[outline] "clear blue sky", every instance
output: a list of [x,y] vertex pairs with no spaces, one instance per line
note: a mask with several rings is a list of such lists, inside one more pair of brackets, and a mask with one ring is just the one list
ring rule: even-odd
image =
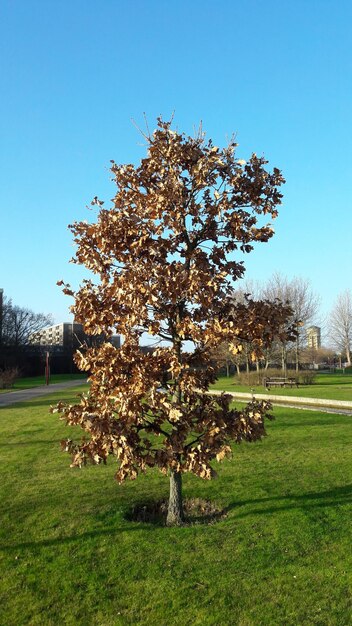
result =
[[272,165],[282,169],[287,180],[275,237],[247,256],[247,279],[266,280],[277,269],[290,278],[296,275],[308,278],[323,300],[322,312],[328,312],[339,292],[352,287],[351,269],[352,103],[352,50],[351,39],[352,3],[348,0],[222,0],[180,0],[176,1],[144,0],[2,0],[0,7],[0,217],[0,285],[14,302],[40,312],[51,312],[57,322],[70,319],[67,308],[71,302],[55,284],[61,277],[76,287],[84,273],[68,263],[73,251],[69,222],[95,217],[85,207],[96,194],[107,201],[115,194],[109,178],[109,161],[137,163],[144,154],[140,136],[131,122],[132,117],[142,126],[144,111],[152,128],[159,113],[166,119],[175,110],[175,125],[189,134],[201,119],[208,136],[222,147],[233,131],[237,134],[239,158],[247,158],[252,151],[265,155]]

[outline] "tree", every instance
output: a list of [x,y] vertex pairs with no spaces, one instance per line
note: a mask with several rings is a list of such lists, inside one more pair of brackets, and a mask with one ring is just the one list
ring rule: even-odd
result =
[[36,313],[29,309],[12,304],[12,300],[4,299],[2,310],[2,344],[5,346],[10,346],[15,348],[19,348],[27,345],[31,336],[34,335],[46,326],[52,325],[53,321],[52,316],[41,313]]
[[335,305],[330,315],[330,337],[335,348],[340,352],[345,354],[348,367],[351,363],[352,328],[352,294],[350,290],[344,290],[338,297]]
[[[317,314],[320,302],[320,298],[312,289],[309,281],[297,276],[290,280],[278,273],[275,273],[268,282],[263,291],[263,295],[272,302],[277,301],[288,303],[292,309],[292,314],[291,319],[287,320],[288,324],[296,324],[296,336],[294,339],[294,346],[296,369],[298,372],[300,365],[300,353],[303,341],[306,336],[306,328],[312,321]],[[286,340],[281,345],[282,365],[282,369],[286,371],[287,363],[287,356],[288,346]]]
[[314,347],[307,347],[302,350],[301,357],[303,363],[309,364],[315,366],[323,364],[327,364],[331,367],[334,363],[335,351],[329,348],[323,347],[316,348]]
[[[114,330],[122,335],[124,341],[118,350],[108,343],[76,354],[78,368],[90,372],[90,391],[75,405],[59,404],[55,409],[69,425],[80,425],[90,436],[79,444],[67,439],[63,448],[73,455],[73,466],[81,466],[89,460],[104,464],[110,454],[118,460],[117,481],[133,478],[151,466],[170,474],[170,493],[167,524],[181,524],[183,520],[182,493],[182,473],[191,472],[208,480],[215,474],[210,461],[222,459],[231,452],[230,442],[254,441],[264,436],[264,416],[270,417],[268,403],[254,400],[241,410],[230,408],[231,397],[207,395],[209,384],[215,380],[215,370],[211,363],[211,351],[215,346],[230,339],[233,352],[241,351],[243,341],[250,341],[255,356],[269,343],[289,312],[287,307],[265,302],[232,303],[233,283],[244,274],[244,262],[233,259],[235,251],[250,252],[255,242],[267,242],[273,234],[272,227],[264,222],[266,215],[275,219],[282,195],[277,188],[285,181],[276,167],[271,174],[265,168],[267,161],[253,154],[247,163],[235,157],[236,144],[232,141],[225,149],[219,149],[200,132],[193,138],[170,129],[172,124],[159,119],[153,135],[145,135],[148,151],[139,166],[111,164],[117,191],[111,208],[105,209],[97,196],[91,203],[99,208],[96,223],[76,222],[71,227],[77,247],[74,261],[92,271],[96,279],[86,279],[76,293],[61,281],[65,293],[75,297],[72,311],[87,333],[111,335]],[[141,353],[138,340],[145,331],[156,338],[156,349],[151,353]],[[170,376],[166,393],[160,392],[160,379],[166,370]]]
[[[249,298],[261,301],[265,299],[265,292],[262,285],[259,282],[250,280],[246,280],[241,286],[234,291],[233,296],[233,301],[245,303]],[[253,351],[252,345],[247,341],[243,341],[242,352],[234,357],[238,376],[240,372],[240,365],[244,365],[248,376],[249,375],[253,359],[251,358]],[[265,370],[267,370],[277,350],[277,340],[274,338],[270,345],[265,346],[265,348],[259,358],[255,359],[255,366],[258,373],[259,373],[261,364]],[[283,330],[278,328],[277,337],[283,336],[281,330]],[[269,298],[268,302],[272,302]]]
[[230,373],[231,365],[235,365],[238,373],[239,371],[239,365],[237,360],[238,354],[236,356],[230,349],[228,343],[222,342],[211,351],[211,356],[214,361],[218,367],[226,367],[226,376],[230,378]]

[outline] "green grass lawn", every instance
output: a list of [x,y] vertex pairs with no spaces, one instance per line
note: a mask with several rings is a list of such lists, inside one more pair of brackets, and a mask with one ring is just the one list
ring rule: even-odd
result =
[[235,376],[228,377],[220,376],[218,380],[211,388],[224,391],[241,392],[250,392],[252,388],[259,394],[294,396],[352,401],[352,374],[317,374],[314,384],[306,385],[301,385],[297,388],[281,388],[273,387],[269,392],[261,385],[246,386],[237,384]]
[[[21,390],[35,387],[47,384],[46,383],[45,377],[43,374],[42,376],[30,377],[26,377],[20,378],[16,381],[11,389],[0,389],[0,393],[5,393],[5,392]],[[55,374],[51,375],[50,380],[50,384],[52,384],[74,380],[78,379],[78,380],[87,378],[87,373],[76,373],[74,374]]]
[[[228,517],[215,524],[172,528],[127,521],[124,516],[135,503],[168,495],[168,479],[155,471],[120,486],[113,479],[115,465],[70,469],[68,456],[59,450],[59,440],[74,432],[48,412],[48,404],[59,399],[59,395],[0,410],[1,502],[0,623],[7,626],[42,625],[123,626],[127,625],[190,626],[347,626],[352,624],[352,420],[343,416],[281,408],[275,409],[276,421],[268,424],[268,436],[263,442],[236,446],[233,459],[216,466],[219,478],[207,483],[191,475],[184,478],[185,497],[211,498],[228,509]],[[74,391],[60,393],[60,398],[72,398]]]

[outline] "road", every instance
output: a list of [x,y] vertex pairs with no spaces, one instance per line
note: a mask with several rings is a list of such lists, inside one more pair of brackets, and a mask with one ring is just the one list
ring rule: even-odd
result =
[[28,389],[2,393],[0,395],[0,407],[7,407],[22,402],[46,395],[55,393],[59,391],[78,386],[87,382],[84,380],[72,380],[70,381],[35,387]]

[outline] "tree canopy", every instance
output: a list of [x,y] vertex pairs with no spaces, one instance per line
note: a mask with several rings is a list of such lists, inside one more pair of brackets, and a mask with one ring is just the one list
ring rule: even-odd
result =
[[346,356],[347,365],[351,366],[352,333],[352,291],[348,289],[338,295],[336,302],[331,312],[329,321],[330,337],[335,348],[342,354]]
[[[253,441],[264,436],[264,419],[270,408],[269,403],[253,401],[241,410],[231,408],[229,395],[211,396],[207,392],[216,375],[210,352],[222,341],[229,341],[233,352],[241,351],[243,342],[250,342],[254,358],[273,340],[291,312],[284,304],[249,299],[235,304],[232,297],[234,285],[245,273],[243,255],[251,251],[255,243],[268,241],[274,233],[268,220],[276,218],[282,195],[279,190],[284,181],[280,170],[267,171],[267,160],[253,153],[247,162],[237,158],[235,141],[222,149],[207,141],[202,131],[192,138],[172,129],[170,123],[159,119],[154,134],[146,134],[147,154],[138,166],[112,163],[111,170],[117,189],[109,209],[96,196],[92,203],[98,210],[96,223],[76,222],[71,227],[77,248],[74,261],[92,271],[93,277],[84,281],[76,293],[61,280],[65,293],[74,296],[72,311],[87,333],[111,335],[115,331],[123,336],[123,344],[117,349],[108,343],[76,353],[77,366],[90,373],[90,389],[76,405],[59,404],[57,409],[69,424],[81,426],[90,436],[79,444],[67,439],[63,447],[73,455],[73,465],[80,466],[88,460],[98,463],[105,462],[111,453],[118,461],[117,478],[120,482],[154,466],[171,475],[171,493],[177,493],[170,500],[168,523],[182,523],[181,474],[188,471],[208,480],[215,474],[210,461],[223,459],[231,450],[231,442]],[[153,353],[143,353],[139,347],[141,335],[146,332],[155,337],[156,344]],[[164,392],[160,391],[160,380],[168,378]]]
[[50,325],[54,322],[51,314],[36,313],[27,308],[18,306],[13,304],[11,299],[5,297],[0,312],[1,319],[0,322],[1,333],[0,340],[0,345],[7,346],[14,348],[18,348],[27,345],[31,338],[33,336],[45,327]]

